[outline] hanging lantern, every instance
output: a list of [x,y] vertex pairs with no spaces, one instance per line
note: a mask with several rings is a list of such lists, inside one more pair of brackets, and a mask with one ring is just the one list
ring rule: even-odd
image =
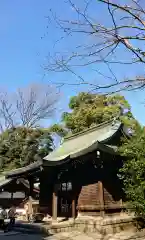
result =
[[20,182],[20,180],[18,178],[16,181],[17,186]]
[[97,158],[100,158],[100,151],[97,151]]

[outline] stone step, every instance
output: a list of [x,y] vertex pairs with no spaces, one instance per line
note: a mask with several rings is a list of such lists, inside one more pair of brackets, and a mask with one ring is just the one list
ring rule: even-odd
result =
[[40,224],[38,224],[28,223],[16,222],[14,229],[17,231],[26,232],[26,231],[32,233],[30,232],[34,233],[32,232],[39,234],[45,233],[45,228],[42,228],[44,227]]
[[136,233],[128,231],[124,232],[121,232],[119,233],[106,235],[103,239],[104,240],[144,240],[145,238],[145,233],[144,231],[140,232],[136,232]]
[[54,237],[58,239],[59,240],[95,240],[93,239],[97,240],[101,240],[102,238],[102,236],[96,233],[97,234],[93,233],[95,234],[87,234],[75,231],[71,231],[73,232],[63,232],[55,234]]

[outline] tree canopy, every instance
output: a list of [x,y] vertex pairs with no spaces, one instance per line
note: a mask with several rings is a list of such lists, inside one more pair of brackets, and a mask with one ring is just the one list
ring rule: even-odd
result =
[[118,94],[109,96],[103,95],[99,95],[85,92],[81,92],[76,96],[71,97],[70,100],[69,105],[70,111],[68,112],[64,112],[62,115],[62,120],[61,124],[56,124],[52,126],[51,130],[58,133],[60,135],[65,135],[68,133],[76,133],[81,131],[85,129],[115,118],[119,119],[124,122],[129,126],[134,127],[137,123],[137,122],[134,118],[131,112],[131,108],[129,104],[126,99],[122,96]]
[[124,164],[122,169],[121,170],[121,178],[123,179],[125,192],[129,203],[129,205],[135,212],[138,216],[141,216],[145,218],[145,146],[145,132],[144,128],[138,127],[136,131],[131,138],[131,139],[124,138],[123,143],[120,148],[120,152],[124,158]]
[[42,123],[43,120],[52,118],[54,116],[55,108],[56,103],[58,99],[58,95],[50,85],[42,83],[33,83],[25,87],[17,89],[15,92],[11,91],[6,91],[0,92],[0,163],[1,171],[4,170],[22,167],[27,165],[47,155],[52,149],[53,144],[53,140],[48,130],[38,127],[38,124]]
[[45,156],[51,151],[52,151],[53,141],[48,131],[44,131],[43,129],[35,129],[23,127],[17,127],[19,128],[14,128],[7,130],[0,135],[0,157],[1,171],[4,170],[9,170],[25,166]]

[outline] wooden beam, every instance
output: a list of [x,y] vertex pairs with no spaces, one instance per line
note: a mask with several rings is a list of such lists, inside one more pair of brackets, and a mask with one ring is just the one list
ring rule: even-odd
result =
[[[82,211],[87,211],[85,210],[92,211],[100,211],[101,209],[100,205],[96,206],[98,205],[94,205],[90,204],[92,205],[79,205],[79,209]],[[118,211],[121,207],[120,208],[120,203],[110,203],[105,205],[104,203],[104,209],[108,210],[111,209],[118,209]],[[122,208],[126,208],[126,205],[124,204],[123,203]]]
[[52,216],[53,220],[57,220],[57,195],[55,189],[53,193],[52,204]]
[[30,185],[29,192],[29,196],[33,197],[33,192],[34,186],[34,182],[32,178],[27,179],[29,180],[29,187]]
[[102,181],[98,181],[98,189],[99,195],[100,209],[101,209],[100,212],[101,216],[104,217],[104,192],[103,185]]

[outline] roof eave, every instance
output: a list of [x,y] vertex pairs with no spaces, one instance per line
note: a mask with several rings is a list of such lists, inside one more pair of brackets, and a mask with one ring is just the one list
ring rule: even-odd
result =
[[44,158],[43,162],[43,166],[56,166],[61,165],[65,163],[67,163],[73,159],[75,159],[79,157],[87,154],[98,150],[103,151],[110,154],[117,155],[117,150],[112,147],[104,144],[97,141],[97,142],[93,144],[88,148],[82,150],[78,152],[71,154],[68,156],[62,159],[57,159],[54,161],[47,159],[46,161]]
[[38,161],[36,162],[31,164],[25,167],[19,168],[10,172],[6,173],[5,177],[8,178],[22,177],[23,175],[26,176],[28,174],[30,174],[39,170],[41,171],[41,170],[43,163],[42,161]]

